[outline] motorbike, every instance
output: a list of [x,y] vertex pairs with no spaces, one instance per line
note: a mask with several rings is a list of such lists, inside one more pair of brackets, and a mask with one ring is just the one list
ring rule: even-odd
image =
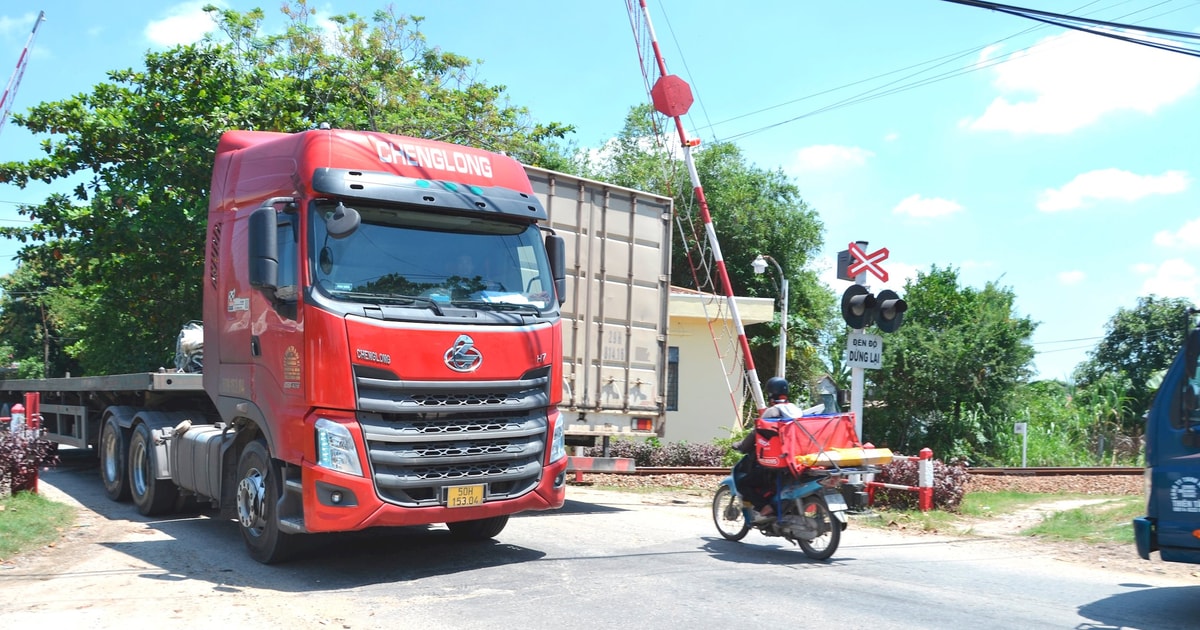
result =
[[736,469],[720,483],[713,499],[713,520],[720,534],[727,540],[741,541],[752,528],[767,536],[778,536],[798,545],[807,557],[816,560],[826,560],[834,554],[839,546],[841,533],[847,526],[847,504],[841,490],[844,470],[811,468],[797,475],[783,469],[774,473],[776,488],[771,500],[775,518],[754,520],[751,506],[740,495],[735,481]]

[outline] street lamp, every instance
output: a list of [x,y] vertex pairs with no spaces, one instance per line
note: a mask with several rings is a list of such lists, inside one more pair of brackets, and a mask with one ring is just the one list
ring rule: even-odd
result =
[[762,274],[766,271],[768,261],[772,264],[780,276],[781,310],[781,320],[779,338],[778,358],[776,376],[784,379],[785,373],[786,349],[786,340],[788,317],[788,280],[782,269],[775,259],[768,255],[759,254],[753,262],[752,266],[755,274]]

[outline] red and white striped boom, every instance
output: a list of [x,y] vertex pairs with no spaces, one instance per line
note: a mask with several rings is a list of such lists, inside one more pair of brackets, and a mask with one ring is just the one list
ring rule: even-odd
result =
[[31,33],[17,63],[16,68],[0,98],[0,131],[2,131],[11,111],[13,103],[27,64],[29,52],[35,40],[40,25],[45,19],[45,12],[40,11]]
[[641,10],[650,38],[653,51],[660,75],[652,90],[652,98],[656,110],[667,116],[672,117],[676,125],[690,179],[700,211],[719,277],[738,336],[748,382],[756,407],[761,415],[765,406],[760,384],[744,327],[741,318],[704,193],[692,156],[691,149],[699,144],[698,140],[689,140],[682,122],[682,116],[690,106],[692,101],[690,89],[682,79],[673,75],[669,75],[654,31],[645,0],[639,0]]

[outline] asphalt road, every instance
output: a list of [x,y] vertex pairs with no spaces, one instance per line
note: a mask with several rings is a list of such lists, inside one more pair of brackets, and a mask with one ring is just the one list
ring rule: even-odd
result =
[[272,627],[277,628],[701,628],[758,626],[871,628],[1066,628],[1079,630],[1195,628],[1200,614],[1200,583],[1145,573],[1129,573],[1058,560],[1037,544],[990,538],[954,538],[889,532],[851,525],[831,562],[811,562],[797,549],[753,532],[739,544],[720,539],[712,525],[706,497],[621,493],[571,487],[563,510],[516,516],[494,542],[464,544],[451,541],[443,526],[315,537],[304,558],[284,565],[262,566],[245,556],[236,523],[193,513],[159,521],[142,518],[131,505],[111,503],[104,495],[93,459],[75,459],[42,477],[45,495],[81,506],[79,522],[55,546],[0,565],[0,616],[5,627],[148,628]]

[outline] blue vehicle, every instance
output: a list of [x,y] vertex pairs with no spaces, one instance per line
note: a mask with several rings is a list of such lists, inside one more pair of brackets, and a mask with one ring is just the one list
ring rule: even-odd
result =
[[1148,414],[1145,438],[1145,478],[1147,490],[1146,515],[1133,520],[1137,552],[1142,559],[1149,559],[1151,552],[1159,551],[1162,560],[1171,562],[1200,563],[1200,379],[1197,374],[1200,357],[1200,328],[1190,332],[1182,349],[1170,367],[1155,397]]

